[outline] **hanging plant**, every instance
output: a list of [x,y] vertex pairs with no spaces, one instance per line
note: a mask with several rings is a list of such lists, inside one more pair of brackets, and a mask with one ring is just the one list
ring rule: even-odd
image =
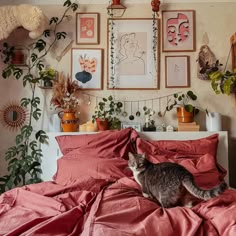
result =
[[[43,78],[34,76],[35,71],[41,72],[44,68],[44,59],[54,45],[58,43],[59,40],[66,38],[67,33],[58,31],[58,27],[65,17],[69,17],[68,13],[71,9],[73,12],[77,10],[78,4],[73,3],[69,0],[64,2],[65,10],[61,18],[55,17],[51,17],[49,24],[51,26],[51,30],[45,30],[42,37],[29,45],[28,46],[28,59],[23,69],[11,63],[11,58],[14,53],[14,48],[5,43],[4,46],[3,56],[5,56],[4,62],[9,63],[6,68],[2,72],[2,77],[5,79],[14,77],[16,79],[22,81],[24,87],[28,86],[31,90],[31,96],[22,98],[21,101],[21,106],[29,109],[29,121],[21,128],[20,133],[15,136],[15,145],[6,150],[5,159],[8,163],[8,174],[0,178],[0,192],[3,192],[14,187],[27,184],[40,182],[41,180],[39,176],[41,172],[40,161],[42,155],[42,151],[39,144],[47,142],[48,138],[44,130],[34,131],[33,125],[33,121],[38,121],[41,116],[41,109],[39,108],[40,102],[40,98],[35,95],[36,86],[41,84]],[[50,43],[47,43],[45,39],[50,37]]]

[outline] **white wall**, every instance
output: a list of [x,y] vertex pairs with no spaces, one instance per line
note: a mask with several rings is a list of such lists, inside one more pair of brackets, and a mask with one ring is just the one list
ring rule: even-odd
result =
[[[198,104],[203,107],[207,107],[209,111],[213,111],[220,112],[223,116],[223,130],[229,130],[229,135],[230,173],[230,181],[232,186],[236,187],[236,179],[233,170],[236,163],[234,159],[234,154],[236,147],[236,115],[235,117],[236,110],[234,96],[215,95],[212,89],[209,81],[202,81],[197,78],[197,67],[196,60],[198,55],[198,51],[202,44],[204,34],[208,33],[209,43],[210,47],[220,61],[225,65],[230,47],[229,38],[236,31],[236,27],[234,23],[236,3],[222,3],[210,2],[206,3],[206,1],[199,3],[176,3],[177,1],[168,4],[166,0],[161,6],[161,10],[182,9],[194,9],[196,12],[196,44],[197,52],[187,53],[161,53],[161,85],[159,91],[147,91],[143,90],[141,93],[137,91],[106,91],[107,71],[107,59],[106,55],[107,41],[107,17],[106,10],[107,4],[98,4],[80,5],[79,12],[99,12],[101,17],[100,30],[101,39],[100,45],[86,46],[82,48],[104,48],[104,91],[90,92],[90,94],[102,97],[108,95],[113,94],[117,99],[126,100],[124,99],[133,100],[150,99],[163,96],[177,92],[186,90],[188,89],[165,89],[165,68],[164,57],[167,55],[189,55],[191,66],[191,88],[198,96]],[[12,100],[22,96],[24,91],[20,89],[19,83],[11,81],[0,80],[1,106]],[[149,0],[144,4],[129,4],[133,1],[127,1],[127,8],[124,18],[143,18],[152,16]],[[4,153],[9,145],[12,145],[15,134],[2,127],[0,139],[0,175],[6,173],[4,161]],[[70,73],[70,52],[67,53],[59,63],[54,62],[56,53],[63,49],[63,43],[49,58],[50,63],[58,70],[66,73]],[[43,103],[42,109],[45,110],[44,119],[41,123],[37,123],[42,127],[46,127],[48,123],[47,116],[50,98],[50,91],[40,90],[36,92],[42,97]],[[91,118],[95,102],[92,100],[91,106],[84,105],[81,111],[81,124]],[[58,15],[63,11],[61,6],[54,6],[41,6],[48,17]],[[166,117],[156,119],[157,124],[166,123],[176,125],[176,119],[173,118],[173,113],[169,113]],[[69,30],[75,39],[75,18],[69,22],[65,22],[63,28],[68,32]],[[201,125],[201,130],[205,130],[205,118],[204,114],[200,114],[196,121]],[[14,41],[15,39],[19,40],[15,33],[10,36],[9,40]],[[99,1],[92,0],[88,3],[94,3]],[[73,47],[78,48],[78,45],[74,44]],[[228,67],[231,68],[230,62]]]

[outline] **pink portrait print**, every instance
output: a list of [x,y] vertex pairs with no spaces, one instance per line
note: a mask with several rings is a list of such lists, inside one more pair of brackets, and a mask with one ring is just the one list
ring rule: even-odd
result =
[[167,20],[166,29],[167,39],[169,43],[173,46],[177,46],[181,44],[185,41],[186,41],[189,35],[189,19],[185,14],[179,13],[178,13],[176,18],[170,18]]

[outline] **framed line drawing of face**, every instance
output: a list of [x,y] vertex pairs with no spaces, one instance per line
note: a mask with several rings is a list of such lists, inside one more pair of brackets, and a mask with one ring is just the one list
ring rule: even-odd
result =
[[[160,49],[159,45],[160,41],[159,36],[159,20],[150,18],[119,18],[115,19],[108,19],[108,31],[107,72],[108,74],[107,89],[126,90],[155,90],[159,89],[160,67]],[[154,26],[156,27],[156,31],[152,31]]]
[[162,11],[162,51],[165,52],[189,52],[194,51],[196,50],[195,29],[195,11],[193,10],[165,10],[167,11]]

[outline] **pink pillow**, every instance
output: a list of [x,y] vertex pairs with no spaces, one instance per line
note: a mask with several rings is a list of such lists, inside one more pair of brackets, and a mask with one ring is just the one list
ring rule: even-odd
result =
[[128,128],[118,131],[110,130],[101,132],[94,134],[72,135],[67,135],[57,136],[56,139],[61,151],[64,155],[76,149],[79,154],[93,155],[99,157],[105,158],[114,157],[118,157],[128,159],[128,152],[134,151],[134,140],[138,137],[138,133],[134,129]]
[[[199,155],[210,154],[216,158],[218,143],[218,134],[214,134],[207,137],[194,140],[148,140],[149,145],[150,144],[154,144],[145,149],[153,148],[152,149],[152,153],[156,151],[156,150],[160,148],[166,150],[175,152],[179,154],[184,154]],[[138,148],[145,148],[146,142],[137,142]]]
[[97,179],[101,179],[105,180],[109,182],[113,182],[120,178],[127,176],[129,177],[133,175],[128,168],[128,164],[127,160],[122,159],[118,158],[100,158],[89,156],[78,155],[74,159],[73,154],[69,153],[67,157],[63,156],[63,157],[57,160],[57,171],[53,178],[55,182],[61,185],[70,185],[78,181],[86,180],[92,178]]
[[216,157],[218,141],[218,134],[201,139],[184,141],[166,140],[157,141],[149,140],[144,140],[139,137],[136,141],[137,149],[137,153],[146,153],[147,157],[152,163],[169,162],[174,162],[182,165],[192,173],[195,177],[195,181],[199,186],[208,188],[216,185],[220,183],[223,179],[227,172],[216,162]]

